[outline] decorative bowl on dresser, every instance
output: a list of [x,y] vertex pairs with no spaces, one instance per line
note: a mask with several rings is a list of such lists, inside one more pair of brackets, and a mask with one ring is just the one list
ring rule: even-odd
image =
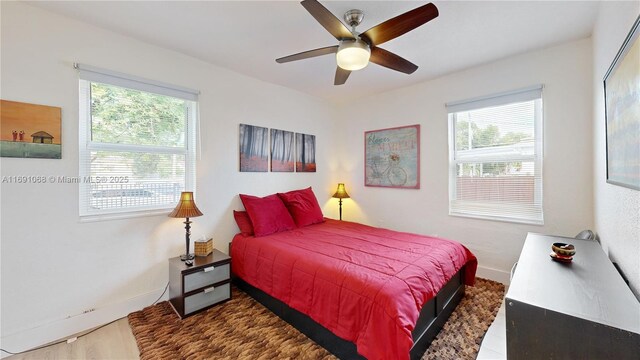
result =
[[195,257],[193,266],[187,266],[179,257],[169,258],[169,292],[170,302],[177,314],[182,318],[186,317],[207,309],[231,298],[230,271],[231,257],[215,249],[207,257]]
[[557,243],[553,243],[551,247],[554,253],[561,256],[570,257],[574,256],[576,253],[575,246],[572,244],[563,243],[559,242],[555,242]]

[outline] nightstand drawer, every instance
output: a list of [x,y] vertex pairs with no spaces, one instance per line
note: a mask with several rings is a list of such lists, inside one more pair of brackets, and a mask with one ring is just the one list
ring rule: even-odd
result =
[[184,292],[186,293],[219,282],[230,279],[230,264],[225,264],[215,266],[213,265],[204,268],[200,271],[193,273],[184,276]]
[[215,304],[222,301],[229,299],[231,295],[230,288],[230,283],[226,283],[213,287],[214,286],[204,289],[203,291],[193,295],[188,296],[184,298],[184,311],[185,315],[189,314],[193,312]]

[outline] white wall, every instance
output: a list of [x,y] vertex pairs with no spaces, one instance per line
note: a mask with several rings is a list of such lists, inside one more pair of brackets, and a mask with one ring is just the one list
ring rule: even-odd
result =
[[602,2],[593,33],[593,95],[594,167],[593,171],[594,191],[595,225],[603,247],[613,261],[618,262],[622,270],[630,281],[630,285],[636,296],[640,299],[640,191],[626,188],[606,183],[606,156],[604,99],[603,78],[640,12],[640,2]]
[[[71,63],[79,62],[141,77],[201,90],[200,109],[202,140],[202,156],[197,165],[197,204],[205,215],[194,219],[192,233],[194,237],[204,234],[214,237],[216,247],[224,251],[237,229],[230,210],[243,208],[236,194],[245,193],[261,195],[313,185],[327,216],[337,216],[337,204],[329,198],[337,180],[333,174],[337,167],[330,152],[333,147],[332,108],[325,102],[301,93],[255,80],[171,51],[166,50],[17,2],[2,2],[1,25],[1,99],[62,107],[62,160],[1,158],[1,176],[31,175],[78,176],[78,76]],[[1,315],[2,347],[14,351],[43,343],[112,319],[116,312],[120,316],[152,302],[162,291],[168,279],[167,258],[184,253],[184,226],[181,220],[160,216],[88,223],[78,222],[78,184],[2,184],[1,253]],[[238,126],[240,122],[316,135],[318,173],[238,173]],[[75,317],[85,310],[94,308],[100,315]],[[67,317],[84,320],[73,323]]]
[[[201,90],[202,154],[197,170],[197,203],[205,216],[194,219],[193,234],[213,235],[217,248],[224,250],[236,229],[230,210],[242,208],[236,193],[245,192],[260,195],[312,185],[327,216],[337,217],[337,201],[329,199],[338,181],[345,182],[352,199],[344,200],[344,219],[459,240],[478,255],[484,276],[503,277],[519,255],[527,231],[573,236],[580,230],[594,227],[594,189],[595,185],[595,225],[613,258],[618,258],[637,289],[640,283],[638,265],[638,201],[636,192],[604,183],[604,123],[600,80],[639,10],[635,4],[616,10],[604,6],[594,37],[595,48],[588,39],[509,58],[406,88],[336,106],[288,89],[264,83],[194,59],[20,3],[1,2],[1,98],[63,107],[63,160],[0,158],[1,176],[30,175],[76,176],[78,172],[78,97],[77,74],[70,64],[78,62]],[[1,347],[19,351],[110,320],[149,303],[159,296],[168,278],[166,259],[184,251],[182,221],[161,216],[89,223],[78,222],[78,185],[66,184],[25,185],[1,184]],[[448,156],[446,103],[541,83],[544,84],[544,194],[545,226],[539,226],[452,217],[448,215]],[[236,134],[240,122],[313,134],[317,136],[318,174],[238,173]],[[363,187],[363,132],[369,130],[421,123],[421,190],[369,188]],[[83,310],[98,309],[87,315],[79,315]]]
[[[344,139],[341,155],[347,175],[343,179],[352,198],[345,206],[345,218],[394,229],[434,235],[457,240],[469,247],[478,257],[480,267],[507,272],[517,259],[528,231],[570,236],[593,226],[592,175],[592,118],[591,39],[586,39],[509,58],[439,78],[431,81],[349,103],[341,109]],[[521,88],[540,83],[544,84],[543,96],[544,108],[544,130],[543,201],[545,222],[544,226],[527,225],[448,216],[448,128],[445,103]],[[421,189],[415,190],[364,187],[364,159],[362,138],[364,131],[411,124],[421,124]],[[483,274],[492,275],[486,269],[482,269]]]

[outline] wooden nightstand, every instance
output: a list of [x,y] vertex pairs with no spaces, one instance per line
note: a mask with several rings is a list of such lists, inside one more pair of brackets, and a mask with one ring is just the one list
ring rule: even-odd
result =
[[230,269],[231,265],[231,257],[215,249],[212,253],[205,257],[195,257],[193,266],[188,267],[179,257],[169,259],[169,292],[170,302],[181,319],[207,309],[212,306],[231,299]]

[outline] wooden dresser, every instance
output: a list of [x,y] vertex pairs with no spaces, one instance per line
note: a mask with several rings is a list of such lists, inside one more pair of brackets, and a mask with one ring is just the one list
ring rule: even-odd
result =
[[[527,237],[506,297],[506,316],[507,358],[512,359],[640,359],[640,304],[597,242],[593,241],[529,233]],[[553,242],[573,243],[577,250],[572,262],[567,264],[553,261],[549,256]]]

